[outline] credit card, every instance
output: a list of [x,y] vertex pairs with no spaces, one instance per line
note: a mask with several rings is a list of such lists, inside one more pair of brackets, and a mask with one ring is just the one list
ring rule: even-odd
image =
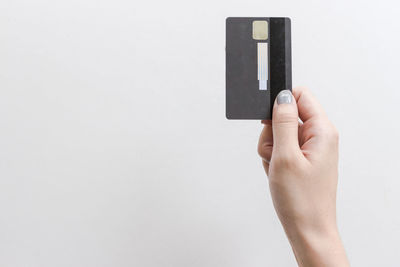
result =
[[271,119],[274,100],[279,92],[286,89],[292,90],[291,43],[291,22],[289,18],[283,17],[228,17],[226,20],[226,118],[231,119]]

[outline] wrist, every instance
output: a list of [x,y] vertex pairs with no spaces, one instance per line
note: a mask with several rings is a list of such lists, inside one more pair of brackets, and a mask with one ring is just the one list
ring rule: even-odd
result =
[[299,227],[285,230],[298,262],[299,266],[349,266],[349,264],[345,252],[336,224],[329,226],[320,228],[314,227]]

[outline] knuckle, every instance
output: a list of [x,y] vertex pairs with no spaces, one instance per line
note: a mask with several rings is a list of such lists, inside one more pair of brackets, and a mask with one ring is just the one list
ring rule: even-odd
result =
[[332,126],[331,135],[331,139],[332,137],[333,141],[338,142],[339,140],[339,133],[336,127],[334,126]]
[[298,116],[292,112],[281,112],[278,114],[277,115],[275,119],[275,122],[281,124],[293,124],[293,122],[296,122],[296,124],[298,120]]
[[330,143],[337,144],[339,141],[339,133],[337,129],[334,125],[330,125],[326,131],[325,130],[325,135],[327,139]]
[[320,122],[318,127],[315,128],[316,132],[320,134],[317,135],[320,135],[323,139],[324,140],[329,143],[336,144],[339,142],[339,133],[336,127],[330,122],[325,120]]
[[269,161],[271,157],[271,150],[272,150],[270,146],[271,145],[265,144],[259,144],[258,149],[257,148],[259,156],[264,159]]

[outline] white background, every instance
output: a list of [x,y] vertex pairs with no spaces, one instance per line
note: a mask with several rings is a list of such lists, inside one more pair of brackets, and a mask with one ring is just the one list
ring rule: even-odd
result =
[[224,71],[225,21],[226,16],[288,16],[292,18],[293,84],[308,86],[320,100],[340,132],[340,179],[338,193],[338,219],[343,240],[353,266],[399,266],[400,218],[400,162],[398,154],[400,146],[400,97],[399,6],[396,1],[256,1],[252,0],[196,1],[106,1],[2,0],[0,6],[0,267],[53,266],[228,267],[295,266],[295,260],[271,203],[267,181],[256,148],[261,125],[259,121],[226,121],[225,116],[225,75]]

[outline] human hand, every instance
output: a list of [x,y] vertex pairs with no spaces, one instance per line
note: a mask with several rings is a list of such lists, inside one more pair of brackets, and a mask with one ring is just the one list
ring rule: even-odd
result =
[[271,194],[275,209],[291,244],[299,266],[349,266],[339,235],[336,222],[336,192],[338,173],[338,133],[313,95],[306,88],[294,88],[292,94],[289,90],[281,91],[276,100],[274,105],[272,121],[262,121],[265,125],[259,140],[258,151],[263,160],[263,165],[268,176]]

